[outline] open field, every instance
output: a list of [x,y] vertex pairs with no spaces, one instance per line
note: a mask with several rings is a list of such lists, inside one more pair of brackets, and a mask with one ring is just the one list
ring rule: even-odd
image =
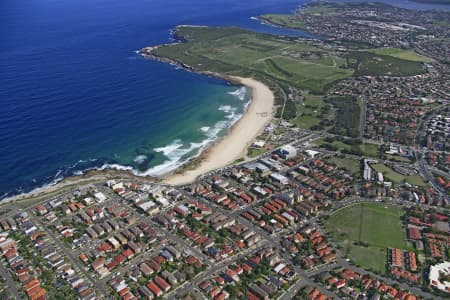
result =
[[[338,81],[356,75],[410,75],[423,72],[421,62],[405,60],[390,56],[367,52],[355,51],[345,54],[338,54],[327,49],[291,38],[253,32],[235,27],[218,27],[178,26],[174,35],[180,42],[146,49],[143,53],[155,56],[166,61],[175,62],[197,71],[218,74],[222,76],[237,76],[256,79],[269,87],[274,92],[276,105],[285,104],[283,118],[290,120],[299,127],[307,129],[322,130],[333,128],[333,121],[328,104],[324,104],[321,96]],[[337,133],[355,137],[359,135],[359,104],[354,101],[346,105],[338,101],[334,105],[342,118],[336,118],[334,131],[346,131]],[[307,96],[304,103],[298,103],[286,98],[290,87]],[[284,15],[274,15],[274,17],[285,19]],[[281,105],[275,116],[280,117]]]
[[325,222],[326,228],[332,235],[336,243],[341,247],[341,251],[345,254],[356,264],[366,268],[374,270],[380,273],[384,273],[387,256],[386,253],[386,248],[391,247],[395,247],[403,249],[411,249],[406,240],[406,234],[401,222],[400,218],[403,213],[401,207],[379,203],[360,203],[355,205],[344,208],[331,215]]
[[304,100],[302,104],[297,105],[297,117],[292,122],[298,127],[308,129],[313,129],[320,125],[321,121],[325,119],[329,119],[332,117],[330,111],[329,105],[324,102],[322,96],[306,95]]
[[379,145],[375,144],[365,143],[361,145],[360,148],[364,156],[371,157],[379,157],[380,153],[380,149]]
[[361,169],[361,164],[359,160],[356,160],[344,157],[343,158],[334,156],[334,157],[327,158],[326,161],[336,164],[337,167],[344,169],[350,172],[356,176],[356,177],[360,177]]
[[333,151],[337,151],[349,154],[361,155],[362,156],[378,158],[379,156],[379,145],[375,144],[365,143],[358,145],[352,145],[336,138],[324,138],[318,139],[314,141],[314,145]]
[[430,62],[434,61],[432,59],[418,54],[411,50],[406,50],[395,48],[377,48],[379,49],[375,49],[368,51],[376,54],[381,55],[389,56],[401,59],[410,61],[423,62]]
[[301,29],[303,28],[304,24],[298,20],[294,19],[294,15],[286,14],[265,14],[258,17],[261,19],[275,25],[292,28],[297,29]]
[[251,158],[253,158],[261,155],[266,152],[268,151],[262,148],[255,148],[249,147],[247,151],[247,156]]
[[396,172],[387,166],[383,164],[375,164],[371,165],[373,169],[384,174],[385,180],[391,181],[395,184],[400,184],[404,182],[405,181],[413,185],[421,186],[425,186],[428,184],[419,176],[405,176],[401,174]]
[[410,76],[420,74],[424,72],[424,70],[421,62],[402,59],[396,57],[385,55],[379,55],[371,52],[353,51],[347,57],[347,62],[348,66],[354,69],[356,76]]
[[330,131],[331,133],[344,136],[353,137],[359,137],[360,133],[360,114],[361,110],[359,101],[354,97],[332,97],[326,100],[333,106],[336,111],[335,113],[334,124]]
[[323,93],[336,81],[352,76],[353,70],[338,67],[343,64],[342,59],[336,58],[333,63],[333,58],[326,54],[324,49],[296,42],[290,39],[266,34],[257,33],[233,27],[227,28],[195,27],[181,26],[176,29],[175,36],[187,42],[160,46],[152,50],[153,54],[163,57],[188,65],[196,70],[216,72],[225,75],[252,77],[269,85],[290,86],[303,90],[308,90],[314,93]]

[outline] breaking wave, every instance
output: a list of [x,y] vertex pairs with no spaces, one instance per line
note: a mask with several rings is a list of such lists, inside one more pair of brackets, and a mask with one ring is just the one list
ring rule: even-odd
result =
[[[153,148],[154,152],[159,153],[165,157],[164,162],[160,164],[143,171],[129,165],[123,165],[114,161],[120,158],[116,153],[113,160],[97,158],[93,159],[80,160],[71,165],[58,170],[55,175],[45,178],[33,179],[33,188],[26,190],[31,191],[48,187],[56,184],[65,178],[71,176],[79,176],[93,170],[102,170],[113,169],[121,171],[128,171],[137,176],[162,176],[171,172],[195,158],[201,155],[201,153],[217,140],[226,130],[231,127],[242,117],[242,113],[238,112],[238,108],[230,105],[221,105],[217,109],[225,113],[224,119],[217,122],[212,126],[204,126],[199,128],[205,138],[198,142],[194,142],[186,143],[179,139],[174,140],[170,144],[160,147]],[[245,100],[246,92],[245,86],[229,93],[242,100]],[[149,160],[149,156],[141,154],[134,157],[133,162],[139,165],[144,163]],[[25,189],[19,188],[13,194],[20,194],[25,192]],[[8,197],[11,194],[5,193],[0,198],[1,199]],[[243,105],[245,111],[250,101]],[[38,182],[45,183],[37,187]]]
[[138,155],[138,157],[137,155],[133,161],[139,164],[143,163],[148,157],[145,155]]
[[247,88],[244,86],[232,92],[228,92],[228,94],[232,95],[238,98],[239,100],[244,101],[247,94]]
[[217,109],[220,111],[224,111],[222,112],[228,113],[236,111],[237,108],[233,107],[229,105],[222,105],[224,106],[221,106]]

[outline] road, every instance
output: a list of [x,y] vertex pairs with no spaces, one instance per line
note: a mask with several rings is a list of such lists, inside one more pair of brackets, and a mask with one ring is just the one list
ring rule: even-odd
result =
[[113,278],[118,274],[124,275],[126,271],[128,271],[130,268],[138,266],[140,263],[155,256],[164,248],[164,245],[161,245],[156,248],[151,249],[151,251],[147,251],[142,255],[138,255],[133,258],[125,264],[118,268],[108,275],[100,280],[101,284],[106,284],[109,280]]
[[72,265],[78,269],[91,283],[97,290],[97,295],[105,297],[110,294],[99,281],[91,276],[84,268],[79,262],[78,258],[74,257],[71,251],[67,250],[61,241],[59,237],[58,237],[41,222],[33,213],[29,213],[30,216],[34,223],[39,225],[48,235],[54,242],[64,253],[67,258],[71,261]]
[[209,278],[214,274],[220,271],[226,267],[245,257],[250,254],[261,250],[271,245],[266,242],[262,242],[257,246],[250,248],[238,253],[235,255],[220,262],[215,264],[195,277],[196,278],[186,286],[181,286],[176,289],[170,293],[167,297],[169,299],[180,299],[182,296],[191,291],[195,288],[203,281]]
[[19,292],[17,289],[16,283],[13,280],[10,273],[5,269],[1,261],[0,263],[0,274],[5,281],[6,281],[7,285],[8,288],[14,298],[14,299],[19,300],[23,298],[24,297],[21,297]]
[[444,189],[436,182],[436,180],[429,170],[428,171],[427,165],[423,159],[420,159],[418,162],[421,174],[426,178],[433,187],[439,194],[444,195],[446,194]]
[[[337,259],[338,257],[338,262],[342,267],[351,269],[363,275],[368,275],[379,280],[391,285],[397,284],[401,289],[413,293],[418,296],[428,299],[442,299],[442,298],[423,291],[420,288],[411,286],[405,283],[401,283],[393,279],[386,277],[380,275],[366,270],[359,267],[353,265],[345,259],[345,256],[341,252],[337,246],[333,241],[329,241],[336,253]],[[326,267],[319,271],[312,273],[314,274],[318,274],[322,272],[332,270],[328,267]],[[320,225],[316,224],[316,225],[322,232],[326,232]]]

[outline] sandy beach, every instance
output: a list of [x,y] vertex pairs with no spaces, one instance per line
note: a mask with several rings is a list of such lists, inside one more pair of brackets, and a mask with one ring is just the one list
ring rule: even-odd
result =
[[232,77],[231,79],[251,89],[252,93],[252,98],[251,102],[242,118],[231,128],[228,134],[208,149],[202,157],[200,164],[195,169],[187,170],[181,174],[176,174],[170,175],[163,180],[164,183],[175,185],[180,185],[192,182],[199,176],[209,172],[226,166],[245,155],[247,149],[258,135],[262,132],[264,128],[271,120],[274,106],[274,95],[268,87],[260,82],[250,78]]
[[[262,83],[251,78],[231,77],[229,79],[236,83],[243,85],[251,89],[252,99],[245,113],[239,121],[230,129],[228,134],[218,141],[202,154],[200,164],[194,169],[183,172],[185,173],[169,175],[162,180],[163,183],[175,185],[180,185],[192,182],[199,176],[209,172],[226,166],[245,155],[247,149],[258,135],[262,132],[264,128],[271,120],[274,106],[274,96],[270,89]],[[63,192],[78,185],[86,184],[105,181],[112,178],[124,178],[140,180],[148,180],[154,182],[159,181],[155,178],[137,176],[128,171],[124,171],[112,169],[105,170],[95,170],[87,172],[80,176],[69,177],[54,185],[49,185],[38,188],[26,193],[9,197],[2,200],[2,204],[27,199],[39,199]]]

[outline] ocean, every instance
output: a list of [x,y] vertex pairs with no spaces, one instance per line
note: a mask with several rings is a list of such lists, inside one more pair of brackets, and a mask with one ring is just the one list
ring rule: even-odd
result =
[[141,58],[136,51],[143,47],[171,42],[170,30],[180,24],[221,26],[232,25],[268,33],[301,36],[309,36],[303,32],[264,25],[251,17],[266,13],[286,13],[294,10],[302,1],[294,0],[189,0],[138,0],[134,1],[106,0],[2,0],[0,7],[0,199],[58,181],[67,176],[79,174],[87,169],[113,167],[131,170],[137,174],[159,175],[176,168],[191,157],[195,156],[227,130],[242,115],[251,95],[244,87],[230,85],[225,81],[185,71],[170,65]]

